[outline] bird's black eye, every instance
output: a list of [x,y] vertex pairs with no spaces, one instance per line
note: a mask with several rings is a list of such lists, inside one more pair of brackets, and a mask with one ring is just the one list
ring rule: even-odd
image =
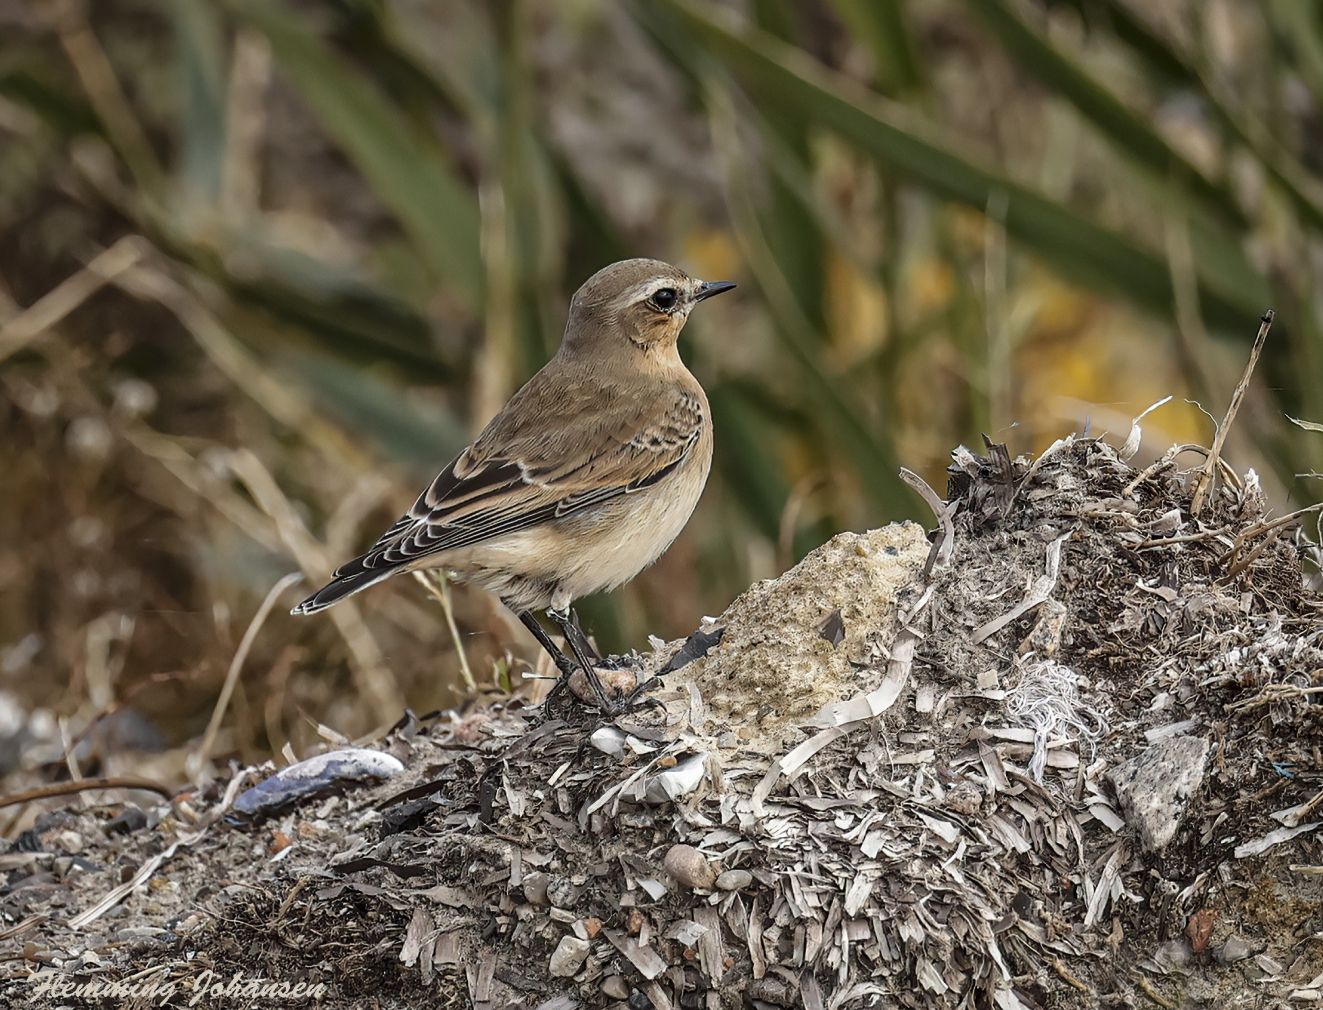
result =
[[653,293],[650,300],[655,307],[662,311],[668,311],[674,307],[678,300],[678,292],[673,288],[666,287],[659,289]]

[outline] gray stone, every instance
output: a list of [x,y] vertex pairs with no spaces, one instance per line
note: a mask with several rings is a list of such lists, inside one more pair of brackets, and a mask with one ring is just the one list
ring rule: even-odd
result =
[[546,888],[546,896],[550,904],[560,909],[569,909],[573,907],[581,890],[574,885],[572,881],[565,877],[557,875],[549,877]]
[[600,986],[601,992],[608,997],[618,1000],[626,1000],[630,994],[631,988],[624,978],[619,975],[610,975],[603,980]]
[[526,875],[523,880],[523,890],[526,900],[533,905],[544,905],[548,903],[547,893],[549,878],[547,874],[542,872],[534,872]]
[[1215,952],[1215,959],[1222,964],[1230,964],[1247,959],[1253,952],[1253,948],[1249,941],[1239,936],[1231,936]]
[[749,871],[738,869],[723,871],[716,879],[716,886],[718,890],[729,891],[741,890],[751,885],[753,878]]
[[589,941],[580,939],[571,935],[567,935],[562,937],[550,958],[549,969],[551,975],[557,977],[570,977],[576,974],[582,966],[588,955],[590,945]]
[[1108,775],[1119,801],[1127,823],[1137,831],[1145,848],[1151,852],[1161,851],[1175,836],[1186,813],[1190,800],[1198,791],[1203,781],[1208,755],[1208,743],[1203,737],[1173,736],[1155,742],[1134,758],[1110,771]]

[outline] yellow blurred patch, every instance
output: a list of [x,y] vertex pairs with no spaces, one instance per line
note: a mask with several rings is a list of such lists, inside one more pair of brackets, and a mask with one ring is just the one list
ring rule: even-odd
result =
[[877,350],[888,340],[886,296],[880,285],[862,271],[850,260],[833,251],[829,255],[825,270],[825,298],[824,311],[828,327],[827,339],[834,365],[847,365]]

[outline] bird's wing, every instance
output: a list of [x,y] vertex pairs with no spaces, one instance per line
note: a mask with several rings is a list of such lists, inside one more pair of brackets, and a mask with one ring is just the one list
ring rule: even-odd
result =
[[339,577],[409,565],[431,554],[469,546],[491,538],[527,529],[653,485],[675,470],[698,445],[705,421],[703,404],[697,395],[683,391],[672,396],[664,407],[655,401],[640,408],[619,410],[595,428],[592,446],[576,445],[569,432],[586,430],[582,417],[543,418],[539,432],[511,438],[494,426],[454,459],[419,497],[412,508],[380,538],[373,548],[335,573]]

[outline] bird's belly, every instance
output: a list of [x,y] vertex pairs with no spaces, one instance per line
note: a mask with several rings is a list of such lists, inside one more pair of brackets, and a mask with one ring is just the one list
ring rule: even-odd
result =
[[669,481],[540,526],[499,537],[445,555],[443,565],[457,569],[468,580],[521,607],[560,607],[577,598],[622,585],[656,560],[682,531],[700,498],[707,476],[707,460],[695,460],[686,472],[676,472]]
[[692,514],[702,490],[702,481],[694,481],[692,486],[653,488],[617,500],[596,513],[574,518],[578,521],[564,531],[569,564],[561,585],[571,599],[614,588],[628,581],[659,558],[681,532]]

